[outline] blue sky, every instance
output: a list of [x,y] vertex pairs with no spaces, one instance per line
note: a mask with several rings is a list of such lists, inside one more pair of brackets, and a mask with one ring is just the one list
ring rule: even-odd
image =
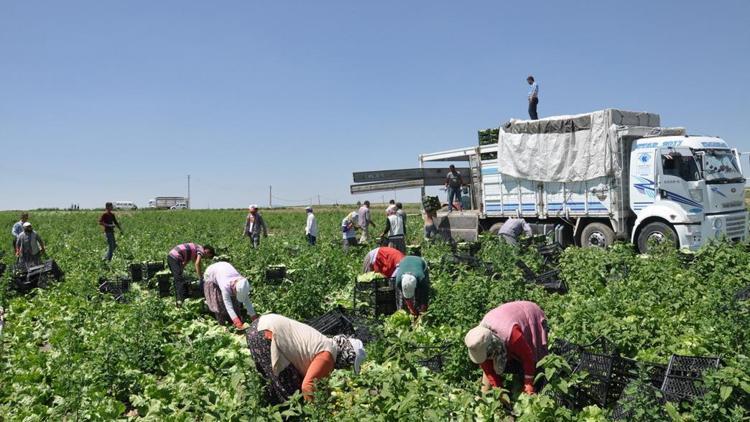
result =
[[[743,150],[750,150],[747,122],[750,109],[750,1],[560,1],[538,2],[510,1],[385,1],[371,2],[333,1],[6,1],[0,2],[0,145],[5,153],[0,159],[0,210],[65,205],[76,202],[87,208],[111,200],[132,200],[142,206],[153,196],[184,194],[186,174],[191,174],[194,207],[240,207],[252,202],[267,205],[269,184],[274,186],[275,204],[300,203],[320,195],[323,202],[364,200],[348,195],[352,171],[416,166],[417,154],[475,144],[477,129],[499,125],[510,117],[526,117],[526,75],[534,73],[540,85],[539,115],[572,114],[610,107],[659,112],[665,125],[686,126],[693,133],[719,135]],[[398,198],[417,199],[417,192],[401,191]]]

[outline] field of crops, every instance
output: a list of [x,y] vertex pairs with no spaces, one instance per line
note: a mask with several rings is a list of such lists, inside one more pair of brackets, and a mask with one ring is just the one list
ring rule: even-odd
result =
[[[490,308],[511,300],[537,301],[549,319],[551,339],[587,344],[604,335],[624,357],[665,366],[672,354],[721,357],[721,368],[703,375],[705,394],[689,401],[661,404],[659,398],[642,388],[648,382],[644,376],[630,385],[630,420],[750,420],[750,301],[737,300],[734,295],[750,283],[750,254],[743,245],[710,244],[689,261],[669,249],[647,257],[636,255],[627,244],[609,250],[568,248],[558,264],[570,292],[559,295],[525,282],[515,260],[521,259],[536,271],[543,262],[535,250],[518,251],[491,238],[482,238],[479,258],[493,264],[496,275],[440,261],[451,252],[446,244],[422,244],[422,256],[430,263],[433,294],[429,311],[415,322],[399,313],[371,326],[374,339],[367,344],[369,358],[358,377],[349,370],[337,370],[320,384],[314,403],[305,405],[298,395],[283,405],[271,406],[263,401],[263,381],[256,371],[241,332],[218,326],[199,300],[189,300],[182,308],[143,285],[134,285],[125,304],[97,291],[97,279],[124,274],[129,261],[163,260],[173,245],[188,241],[212,244],[252,281],[251,300],[260,313],[276,312],[303,321],[342,305],[350,306],[354,281],[366,249],[341,250],[339,224],[348,209],[317,212],[321,233],[318,247],[307,247],[304,235],[304,211],[264,211],[271,235],[254,251],[242,235],[244,211],[125,212],[117,214],[125,232],[110,267],[101,260],[106,245],[94,212],[32,212],[31,221],[66,274],[65,281],[23,296],[8,290],[9,274],[3,275],[0,296],[6,319],[0,352],[0,420],[61,420],[135,418],[190,420],[280,420],[286,418],[316,420],[506,420],[531,421],[606,420],[612,416],[612,406],[572,405],[569,399],[590,382],[585,373],[573,373],[563,356],[551,355],[540,364],[548,383],[543,392],[529,397],[507,382],[510,392],[480,393],[481,370],[469,361],[462,338]],[[264,267],[283,263],[295,273],[278,286],[263,282]],[[419,362],[431,357],[431,350],[443,350],[441,371],[430,370]],[[409,218],[409,243],[420,243],[421,218]],[[9,229],[18,215],[0,212],[0,227]],[[6,264],[11,264],[9,235],[3,238]],[[423,348],[446,345],[444,349]]]

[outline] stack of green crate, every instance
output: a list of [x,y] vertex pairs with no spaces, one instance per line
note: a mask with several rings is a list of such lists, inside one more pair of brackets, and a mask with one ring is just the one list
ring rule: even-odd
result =
[[499,128],[489,128],[491,129],[479,130],[478,133],[478,137],[479,145],[497,144],[499,136]]

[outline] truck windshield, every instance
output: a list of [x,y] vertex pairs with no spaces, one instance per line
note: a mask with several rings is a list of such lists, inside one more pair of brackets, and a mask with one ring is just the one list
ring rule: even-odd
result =
[[735,155],[729,150],[714,149],[704,151],[702,163],[703,165],[703,174],[707,183],[726,183],[743,182],[744,178],[739,168]]

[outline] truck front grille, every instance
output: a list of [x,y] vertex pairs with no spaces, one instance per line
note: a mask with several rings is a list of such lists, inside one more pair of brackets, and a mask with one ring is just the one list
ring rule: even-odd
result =
[[735,216],[726,216],[726,233],[728,238],[733,239],[742,239],[744,236],[746,227],[745,223],[746,219],[745,215],[739,215]]

